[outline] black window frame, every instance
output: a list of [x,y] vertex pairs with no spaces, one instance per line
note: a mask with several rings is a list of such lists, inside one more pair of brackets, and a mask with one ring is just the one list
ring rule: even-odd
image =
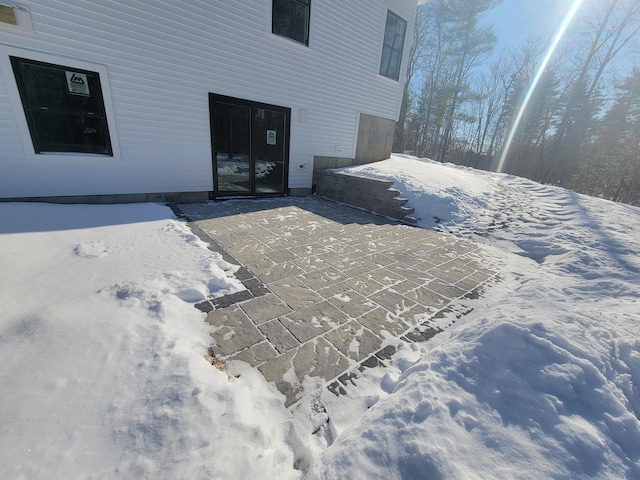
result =
[[[10,55],[11,63],[35,153],[74,153],[113,156],[113,151],[107,118],[101,81],[99,72],[45,62]],[[43,84],[29,85],[23,74],[22,65],[28,65],[61,72],[56,80],[57,87],[66,84],[67,88],[52,89]],[[76,91],[72,92],[71,85],[75,76],[82,86]],[[57,128],[57,135],[63,136],[54,137]]]
[[[311,15],[311,0],[272,0],[272,33],[289,39],[309,47],[309,35]],[[296,13],[303,12],[304,23],[301,27],[296,21]],[[302,9],[298,12],[295,10]]]
[[[400,77],[400,73],[407,28],[407,21],[392,11],[388,9],[385,28],[379,74],[383,76],[398,81]],[[398,33],[397,25],[402,25],[402,35]]]

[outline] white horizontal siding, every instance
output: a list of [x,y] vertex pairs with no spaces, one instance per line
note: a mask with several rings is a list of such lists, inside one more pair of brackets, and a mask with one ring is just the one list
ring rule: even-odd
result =
[[[12,158],[18,158],[23,154],[23,150],[18,131],[13,111],[5,84],[0,74],[0,146],[2,153],[0,156],[0,162],[2,162],[3,157],[7,159]],[[0,165],[0,170],[3,170],[2,165]]]
[[[353,157],[358,113],[397,119],[402,85],[377,75],[387,8],[413,22],[416,0],[351,0],[347,2],[313,0],[309,48],[270,33],[270,0],[241,0],[229,1],[111,0],[105,3],[82,0],[20,0],[29,8],[34,29],[33,38],[0,32],[0,44],[37,51],[59,57],[58,63],[73,67],[74,61],[91,62],[106,67],[113,109],[115,126],[112,133],[118,141],[120,155],[114,158],[74,156],[24,155],[8,92],[0,79],[0,160],[4,173],[0,181],[0,197],[35,195],[58,195],[212,190],[208,91],[292,108],[290,188],[310,187],[309,156],[336,156],[336,144],[342,149],[338,156]],[[299,109],[307,110],[307,123],[298,123]]]

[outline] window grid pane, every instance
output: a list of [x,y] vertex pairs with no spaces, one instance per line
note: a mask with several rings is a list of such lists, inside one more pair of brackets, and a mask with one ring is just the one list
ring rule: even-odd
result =
[[111,146],[100,81],[99,73],[15,57],[10,57],[28,125],[36,153],[56,152],[93,153],[112,155]]
[[272,33],[292,39],[308,46],[310,7],[310,0],[273,0],[272,7]]
[[396,15],[392,12],[388,10],[384,39],[382,55],[380,67],[380,74],[394,80],[398,80],[400,69],[404,44],[404,40],[406,29],[406,21]]

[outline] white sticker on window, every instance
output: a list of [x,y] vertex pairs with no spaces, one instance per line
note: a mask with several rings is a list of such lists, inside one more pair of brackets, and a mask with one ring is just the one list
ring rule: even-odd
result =
[[80,73],[75,72],[65,71],[69,93],[73,94],[82,95],[90,95],[90,94],[87,76],[86,74]]
[[276,145],[276,130],[267,130],[267,145]]

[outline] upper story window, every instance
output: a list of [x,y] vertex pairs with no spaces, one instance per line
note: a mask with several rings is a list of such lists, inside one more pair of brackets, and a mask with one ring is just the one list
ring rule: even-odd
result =
[[10,56],[11,62],[34,148],[35,153],[54,152],[70,152],[112,155],[112,151],[99,73]]
[[380,69],[380,74],[394,80],[398,80],[399,76],[405,37],[407,22],[392,12],[388,10],[384,39]]
[[10,6],[0,5],[0,22],[9,24],[13,25],[17,25],[17,21],[13,7]]
[[309,42],[310,0],[273,0],[272,9],[272,33],[286,37],[308,46]]

